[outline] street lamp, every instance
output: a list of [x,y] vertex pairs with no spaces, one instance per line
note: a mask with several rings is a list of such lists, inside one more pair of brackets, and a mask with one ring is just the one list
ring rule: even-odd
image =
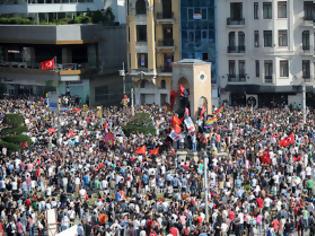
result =
[[208,156],[206,150],[203,154],[204,160],[204,180],[205,202],[205,208],[206,222],[209,222],[209,217],[208,200],[208,195],[209,191],[208,184],[208,160],[209,162]]
[[119,70],[119,75],[122,76],[123,80],[123,94],[127,93],[126,92],[125,85],[125,76],[126,78],[124,63],[123,61],[122,66],[123,67],[122,70]]

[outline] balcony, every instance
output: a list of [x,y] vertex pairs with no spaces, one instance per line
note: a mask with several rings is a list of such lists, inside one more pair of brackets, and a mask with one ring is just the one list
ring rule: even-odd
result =
[[172,39],[162,39],[164,40],[159,40],[157,43],[157,48],[160,50],[173,50],[175,49],[174,40]]
[[174,14],[173,12],[169,13],[162,12],[164,13],[158,12],[156,15],[156,19],[157,23],[166,24],[170,24],[174,23],[175,19]]
[[270,76],[268,75],[264,77],[264,81],[265,83],[269,83],[269,84],[273,83],[273,76]]
[[310,45],[302,45],[302,50],[305,51],[309,51],[310,49]]
[[158,73],[162,75],[171,75],[172,73],[172,67],[170,66],[162,66],[158,68]]
[[231,18],[227,18],[227,25],[232,26],[240,26],[245,25],[245,18],[235,19]]
[[228,74],[228,82],[246,82],[246,75],[244,74],[238,74],[240,75],[232,74]]
[[227,48],[227,52],[230,53],[245,53],[245,51],[246,47],[244,46],[228,46]]

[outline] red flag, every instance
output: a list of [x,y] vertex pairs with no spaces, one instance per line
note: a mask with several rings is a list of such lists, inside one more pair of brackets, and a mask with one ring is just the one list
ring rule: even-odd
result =
[[55,68],[55,59],[53,58],[49,60],[47,60],[40,62],[40,69],[43,70],[54,70]]
[[159,147],[156,148],[149,151],[150,156],[151,155],[155,155],[155,156],[159,154]]
[[271,160],[269,151],[270,150],[266,149],[263,154],[263,155],[261,159],[262,164],[266,164],[269,165],[271,164]]
[[223,109],[224,109],[224,105],[221,105],[220,107],[213,112],[213,114],[218,114],[222,113]]
[[53,135],[56,131],[56,129],[54,128],[48,128],[48,133],[49,135]]
[[205,111],[206,113],[206,109],[205,105],[203,105],[200,112],[200,120],[203,120],[204,116],[203,118]]
[[177,92],[173,90],[172,90],[170,94],[170,104],[171,110],[173,110],[177,94]]
[[76,134],[73,130],[69,130],[67,134],[67,137],[70,138],[74,137]]
[[179,126],[181,125],[177,125],[177,124],[173,126],[174,131],[178,134],[180,134],[182,131],[181,127]]
[[179,87],[179,92],[180,96],[184,96],[185,90],[185,88],[183,84],[180,84]]
[[288,136],[287,140],[289,144],[290,145],[294,145],[295,143],[295,137],[294,133],[292,133]]
[[146,146],[144,145],[140,147],[135,150],[135,154],[141,155],[145,155],[146,153]]
[[179,125],[181,125],[182,121],[178,116],[174,115],[173,114],[172,121],[172,126]]

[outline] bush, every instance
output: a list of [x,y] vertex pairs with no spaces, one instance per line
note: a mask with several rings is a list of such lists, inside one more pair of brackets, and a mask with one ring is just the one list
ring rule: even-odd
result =
[[148,113],[137,113],[134,118],[123,127],[124,134],[128,136],[133,133],[142,133],[146,135],[149,134],[155,135],[156,131],[155,127],[153,125],[152,119]]
[[19,144],[23,142],[28,142],[26,143],[31,144],[32,142],[30,138],[26,135],[16,135],[14,136],[8,136],[3,138],[3,139],[5,142]]

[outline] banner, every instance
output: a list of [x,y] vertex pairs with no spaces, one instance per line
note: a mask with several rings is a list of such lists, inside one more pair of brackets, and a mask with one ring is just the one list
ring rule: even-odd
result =
[[40,62],[40,69],[43,70],[54,70],[55,68],[55,58],[51,58],[53,59],[47,60]]
[[185,119],[184,122],[189,132],[194,132],[195,131],[195,127],[193,122],[191,118],[192,117],[189,117]]

